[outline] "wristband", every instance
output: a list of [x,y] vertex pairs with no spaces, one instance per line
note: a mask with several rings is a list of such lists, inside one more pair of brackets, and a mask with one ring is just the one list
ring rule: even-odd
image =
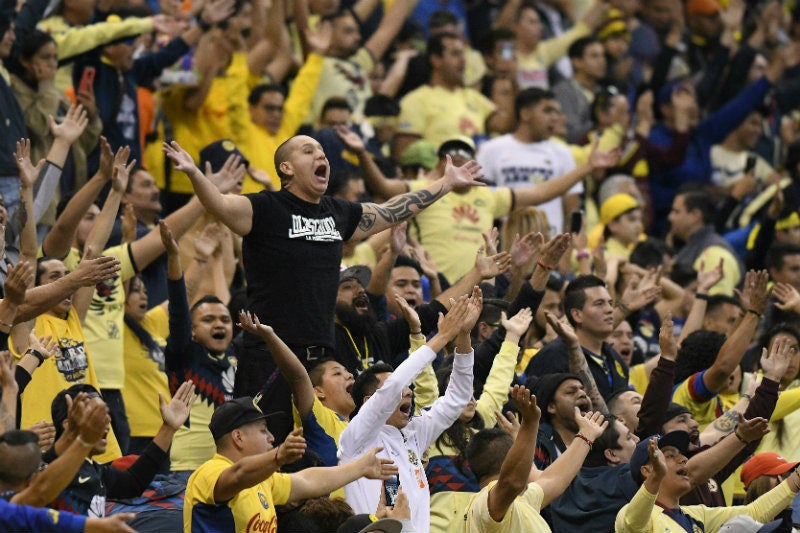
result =
[[538,266],[546,270],[551,271],[555,268],[554,267],[548,265],[541,260],[538,260],[537,263]]
[[24,353],[27,355],[31,355],[37,359],[38,363],[37,367],[42,365],[44,363],[45,359],[44,355],[40,352],[37,350],[30,348]]
[[593,441],[589,439],[585,436],[579,432],[574,436],[584,441],[588,446],[590,450],[592,449],[593,445]]
[[410,335],[419,335],[421,334],[421,330],[414,332],[410,332]]
[[754,309],[751,308],[747,310],[747,313],[751,313],[755,315],[760,319],[763,315],[759,312]]
[[629,308],[621,301],[616,301],[616,306],[626,317],[631,314],[631,312]]
[[275,448],[276,453],[275,462],[278,467],[278,471],[283,466],[279,460],[279,450],[282,444]]
[[734,428],[734,432],[733,432],[736,438],[741,442],[746,445],[750,443],[747,441],[742,437],[738,434],[738,425]]
[[743,398],[749,401],[752,399],[752,396],[746,393],[742,393],[741,395],[740,393],[740,398]]
[[695,296],[696,300],[697,299],[708,301],[709,300],[709,296],[708,294],[696,293]]
[[576,258],[577,260],[586,259],[590,258],[590,254],[588,250],[584,249],[579,251],[576,254]]

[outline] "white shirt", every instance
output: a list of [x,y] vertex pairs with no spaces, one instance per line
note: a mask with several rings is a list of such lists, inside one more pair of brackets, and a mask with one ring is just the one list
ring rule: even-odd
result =
[[[496,185],[516,189],[529,188],[545,181],[556,178],[569,172],[576,167],[574,159],[566,146],[551,139],[530,143],[524,143],[516,139],[513,134],[506,134],[481,144],[476,159],[482,167],[482,171],[487,179],[494,181]],[[555,198],[536,207],[546,214],[550,226],[551,236],[561,232],[564,218],[562,198]],[[583,193],[583,182],[578,182],[568,191],[569,195]]]
[[[472,397],[473,389],[473,350],[468,354],[456,354],[449,384],[445,394],[434,402],[431,407],[412,419],[402,431],[393,426],[386,425],[386,421],[400,403],[403,390],[410,385],[419,373],[436,358],[436,353],[424,346],[411,354],[370,398],[364,404],[340,436],[338,456],[342,465],[356,460],[372,448],[379,446],[385,448],[378,456],[392,458],[399,470],[399,481],[408,497],[413,527],[416,532],[430,531],[430,491],[422,460],[423,454],[442,432],[455,422]],[[374,514],[377,510],[383,481],[361,478],[345,486],[346,500],[357,514],[364,513]]]

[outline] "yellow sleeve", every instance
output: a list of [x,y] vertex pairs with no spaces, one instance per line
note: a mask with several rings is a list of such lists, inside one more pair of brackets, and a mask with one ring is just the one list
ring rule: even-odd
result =
[[165,339],[169,336],[169,324],[167,311],[161,305],[157,305],[148,311],[142,321],[142,327],[152,335],[155,337],[159,337]]
[[[427,365],[423,370],[416,378],[413,383],[414,387],[414,393],[415,415],[418,416],[423,409],[433,404],[439,398],[438,382],[434,371],[432,365]],[[425,337],[420,338],[411,334],[409,337],[410,346],[409,353],[413,353],[424,345],[426,341]]]
[[407,94],[400,102],[400,113],[398,119],[397,133],[406,134],[414,134],[422,136],[425,132],[426,116],[423,110],[427,109],[424,103],[425,95],[424,85],[423,87]]
[[[61,31],[54,30],[51,34],[56,43],[59,61],[82,54],[103,45],[120,38],[135,36],[153,31],[153,22],[151,17],[140,18],[132,17],[119,21],[93,23],[82,27],[70,27],[65,25]],[[38,27],[44,31],[50,33],[50,29],[57,29],[45,20]]]
[[657,495],[649,493],[643,483],[630,503],[624,506],[617,515],[615,523],[615,532],[619,533],[651,531],[650,526],[651,517]]
[[746,515],[762,523],[771,521],[776,515],[790,504],[795,494],[788,488],[788,481],[783,481],[782,483],[746,506],[716,507],[708,507],[700,505],[681,507],[684,512],[703,522],[707,531],[716,531],[729,519],[739,515]]
[[512,200],[513,196],[510,188],[500,187],[492,190],[494,202],[493,217],[497,219],[505,216],[509,214],[512,208]]
[[772,415],[770,421],[774,422],[782,419],[789,414],[800,408],[800,387],[797,387],[780,392]]
[[128,244],[124,243],[107,249],[103,251],[103,256],[108,256],[117,258],[120,262],[120,270],[118,274],[123,281],[125,281],[133,277],[136,273]]
[[706,270],[710,269],[719,264],[720,259],[724,260],[723,278],[710,289],[709,294],[722,294],[733,296],[733,289],[738,286],[741,279],[741,274],[739,270],[737,258],[732,255],[729,251],[721,246],[710,246],[703,251],[696,260],[693,265],[694,270],[700,271],[700,264],[704,263]]
[[476,404],[476,410],[483,420],[486,427],[492,427],[496,422],[495,411],[501,410],[507,399],[509,387],[513,378],[519,346],[510,342],[503,342],[499,351],[494,360],[482,393]]
[[[187,485],[187,493],[191,495],[191,504],[198,503],[208,504],[212,505],[216,503],[214,499],[214,489],[217,481],[223,472],[232,465],[224,461],[215,459],[207,462],[200,467],[192,477]],[[185,499],[190,500],[190,498]]]
[[[598,150],[607,151],[611,150],[620,146],[625,132],[621,126],[615,123],[612,127],[605,128],[600,136],[598,143]],[[587,145],[589,149],[589,153],[591,153],[591,144]]]
[[234,142],[238,145],[245,145],[247,141],[247,134],[250,122],[249,111],[247,103],[248,93],[247,81],[249,76],[249,70],[247,62],[247,56],[245,52],[234,52],[232,61],[225,74],[225,83],[228,100],[228,119]]
[[312,100],[320,80],[324,58],[312,52],[307,58],[305,63],[296,76],[284,105],[284,113],[280,128],[276,135],[281,143],[292,136],[302,124],[309,112]]
[[587,25],[582,22],[577,22],[571,29],[556,37],[542,41],[537,45],[536,54],[546,69],[566,55],[571,44],[578,39],[590,35],[591,31]]
[[371,72],[375,65],[375,61],[372,55],[365,47],[361,47],[354,55],[349,58],[349,61],[355,63],[361,67],[365,73]]
[[291,489],[291,478],[289,474],[275,473],[268,478],[267,482],[269,485],[274,505],[283,505],[288,502]]

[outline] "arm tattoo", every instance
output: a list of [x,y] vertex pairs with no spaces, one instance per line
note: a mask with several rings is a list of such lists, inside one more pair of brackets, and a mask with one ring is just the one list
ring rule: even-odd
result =
[[581,347],[568,349],[569,371],[577,375],[584,385],[586,393],[592,404],[592,410],[599,411],[608,418],[608,408],[603,398],[598,389],[593,376],[590,371]]
[[713,422],[713,428],[718,431],[724,434],[728,434],[734,430],[738,421],[738,417],[739,413],[735,410],[732,409],[725,412]]
[[433,193],[424,189],[403,194],[380,205],[373,205],[372,208],[376,213],[363,213],[359,223],[359,228],[363,231],[367,231],[371,229],[379,216],[382,222],[388,222],[392,224],[404,221],[410,218],[423,209],[427,207],[444,195],[444,187],[441,187],[438,192]]

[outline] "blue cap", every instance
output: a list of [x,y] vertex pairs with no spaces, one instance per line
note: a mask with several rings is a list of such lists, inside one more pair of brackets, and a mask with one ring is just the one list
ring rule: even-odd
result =
[[644,480],[641,474],[641,467],[650,461],[648,448],[649,442],[653,439],[657,439],[659,448],[670,446],[677,448],[681,454],[687,455],[690,441],[688,432],[677,430],[668,433],[662,436],[658,435],[654,435],[640,441],[637,445],[631,457],[630,464],[631,475],[636,483],[640,485]]

